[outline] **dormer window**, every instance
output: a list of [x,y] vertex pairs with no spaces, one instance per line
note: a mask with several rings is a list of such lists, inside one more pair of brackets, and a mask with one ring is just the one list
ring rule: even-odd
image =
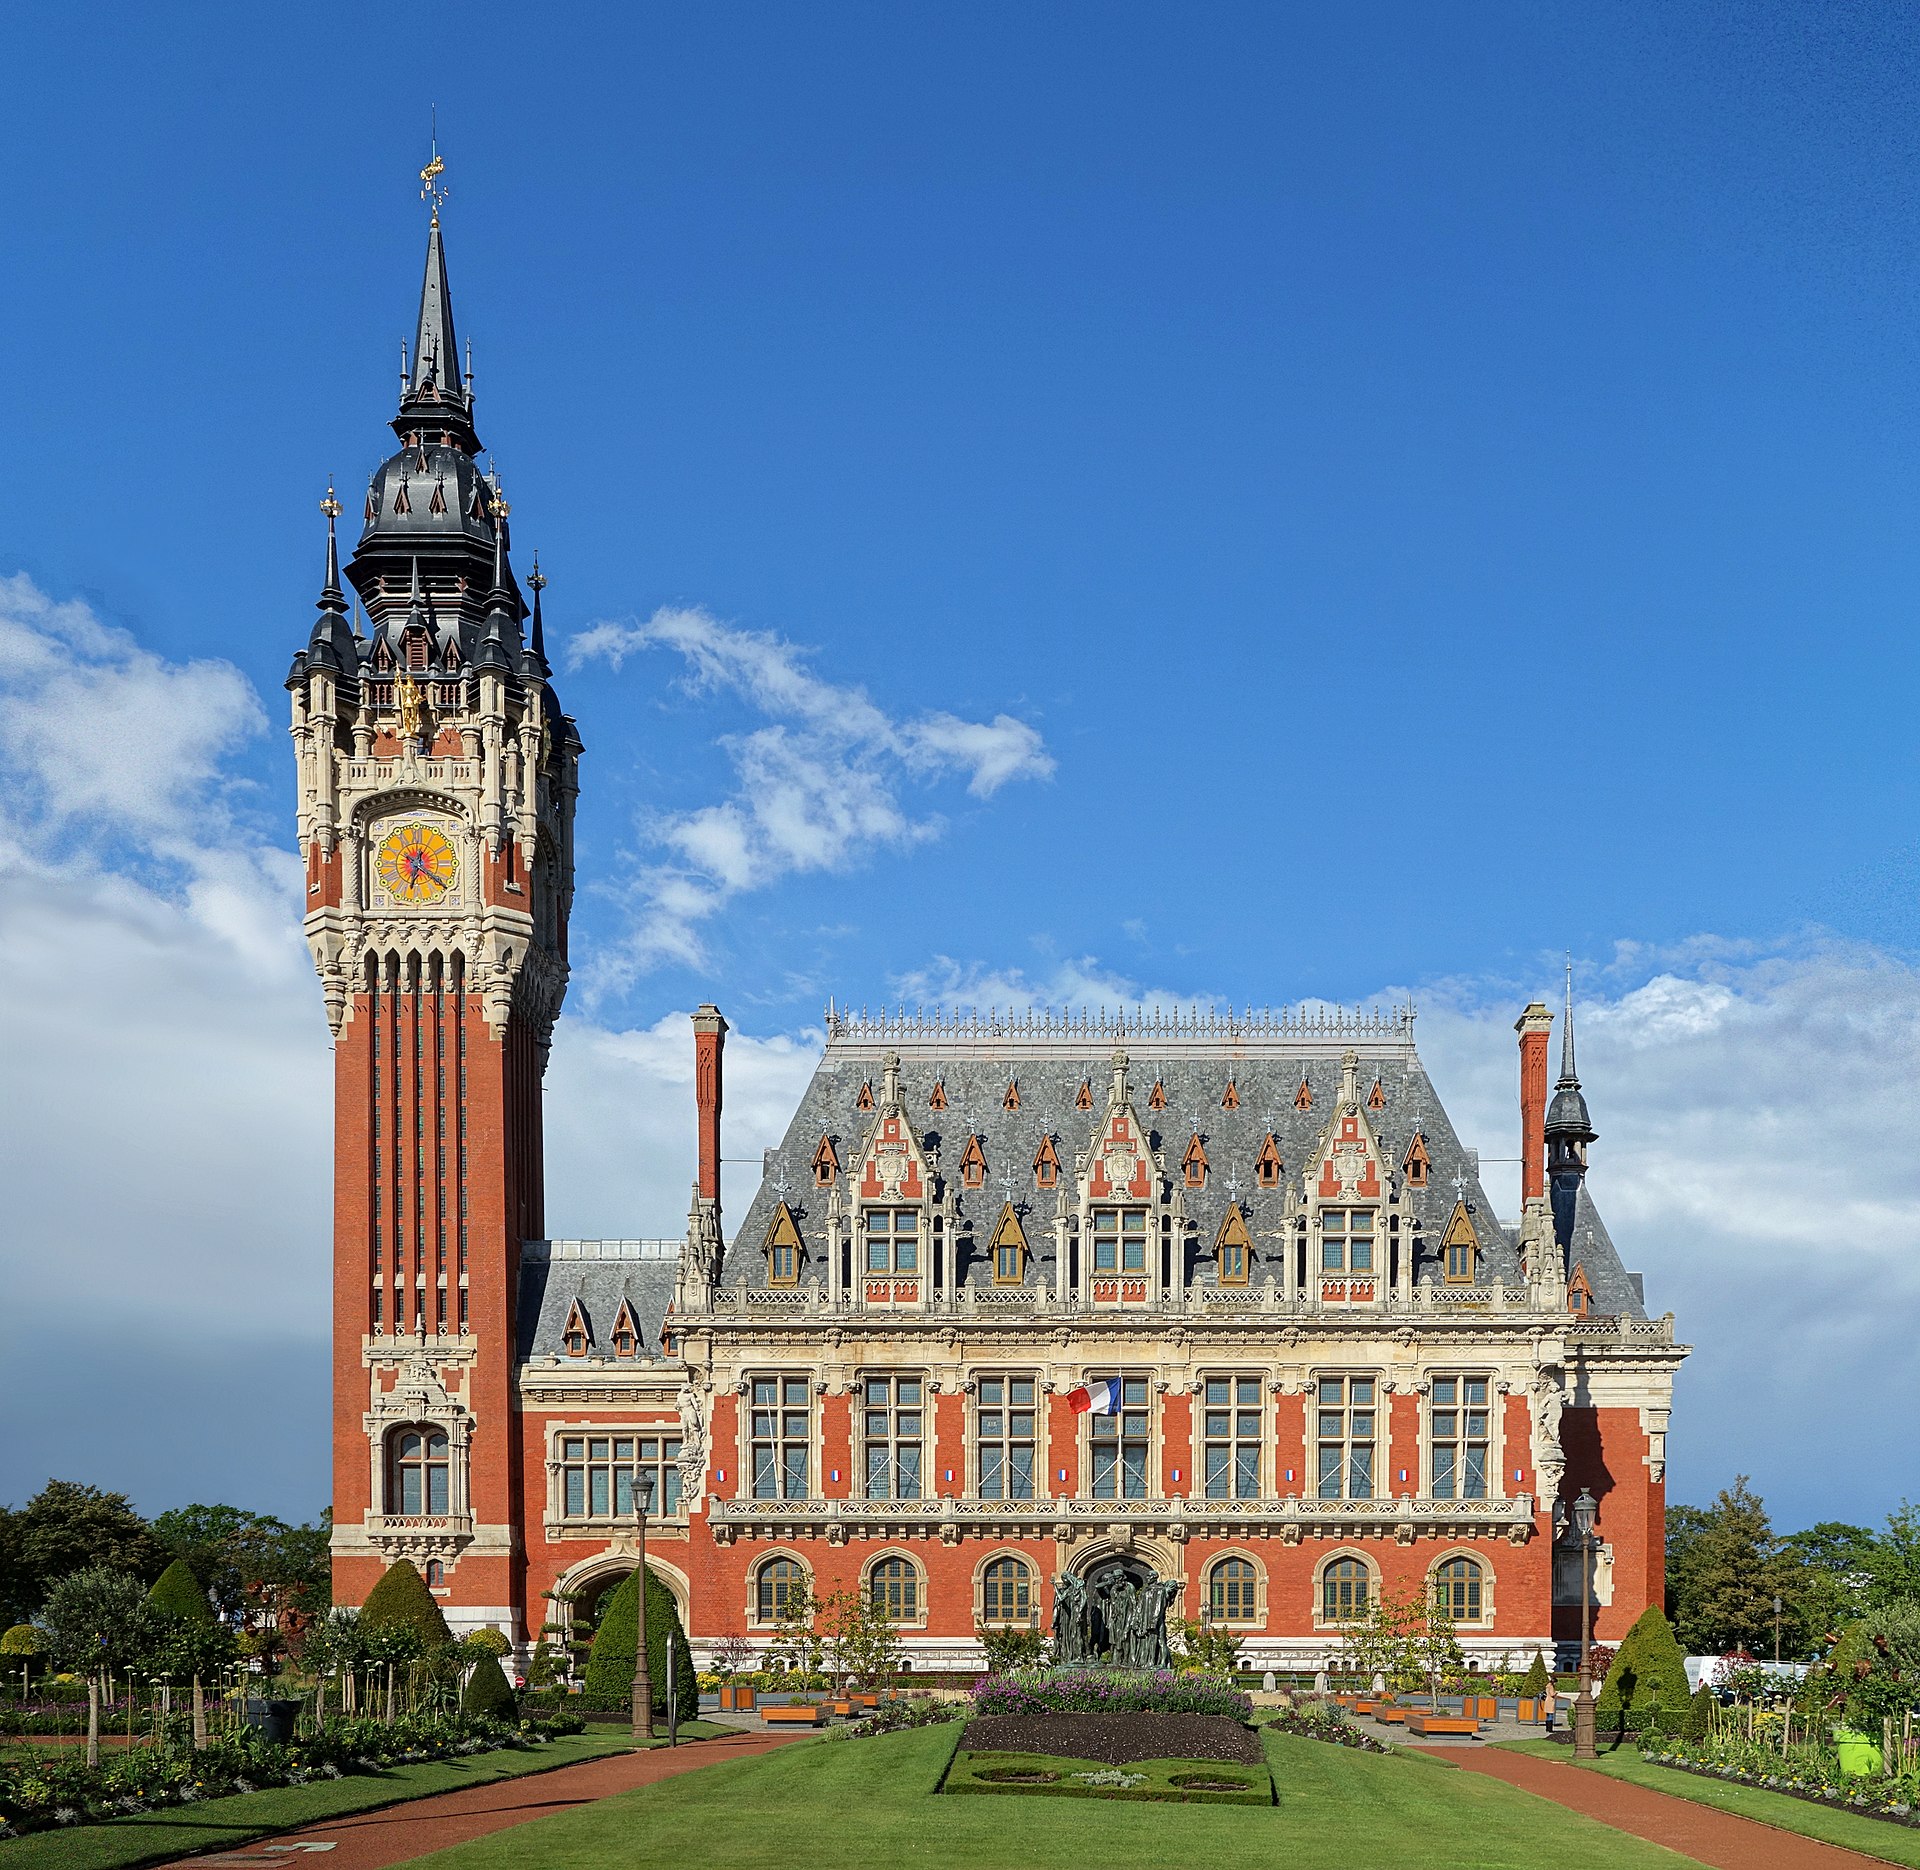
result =
[[1009,1203],[1004,1206],[991,1243],[994,1284],[998,1286],[1018,1286],[1024,1282],[1027,1244],[1013,1205]]
[[862,1112],[871,1112],[875,1106],[874,1096],[870,1081],[863,1083],[856,1099],[856,1109]]
[[1147,1218],[1144,1209],[1095,1208],[1092,1215],[1093,1267],[1094,1272],[1144,1272],[1146,1268]]
[[1057,1186],[1060,1166],[1055,1141],[1050,1134],[1042,1137],[1034,1158],[1033,1169],[1037,1189],[1050,1190]]
[[1251,1244],[1249,1232],[1237,1204],[1230,1204],[1221,1225],[1216,1242],[1217,1271],[1219,1283],[1224,1286],[1246,1286],[1250,1281]]
[[1568,1284],[1569,1310],[1573,1315],[1583,1318],[1590,1316],[1592,1312],[1593,1292],[1582,1263],[1576,1263]]
[[1280,1185],[1284,1167],[1282,1156],[1275,1137],[1270,1132],[1265,1138],[1254,1165],[1256,1183],[1263,1190],[1277,1189]]
[[639,1332],[630,1304],[623,1298],[616,1315],[611,1334],[611,1343],[614,1356],[619,1359],[632,1359],[637,1355],[639,1347]]
[[1191,1189],[1199,1189],[1205,1186],[1208,1168],[1208,1159],[1200,1136],[1194,1133],[1182,1157],[1182,1167],[1185,1186]]
[[1157,1079],[1149,1094],[1147,1102],[1149,1109],[1157,1112],[1165,1109],[1168,1099],[1163,1083]]
[[1403,1168],[1408,1186],[1412,1188],[1426,1188],[1429,1184],[1431,1169],[1431,1161],[1423,1133],[1416,1132],[1410,1143],[1403,1162]]
[[1372,1086],[1367,1099],[1367,1108],[1371,1111],[1379,1111],[1385,1108],[1386,1100],[1383,1082],[1377,1077]]
[[919,1211],[915,1208],[870,1207],[865,1210],[865,1266],[868,1273],[917,1273],[919,1252]]
[[1313,1096],[1309,1082],[1304,1075],[1294,1097],[1294,1106],[1297,1111],[1309,1111],[1313,1105]]
[[987,1173],[987,1162],[982,1140],[977,1134],[969,1137],[961,1162],[961,1175],[963,1184],[967,1189],[976,1190],[984,1186]]
[[1370,1208],[1325,1208],[1320,1213],[1322,1244],[1322,1273],[1337,1273],[1369,1274],[1375,1269],[1375,1211]]
[[592,1342],[590,1329],[581,1303],[576,1299],[571,1305],[562,1334],[562,1343],[565,1354],[570,1357],[583,1358],[588,1354]]
[[839,1166],[831,1137],[823,1134],[812,1158],[812,1168],[816,1187],[825,1188],[831,1186],[836,1179]]
[[936,1080],[929,1097],[929,1107],[935,1111],[943,1111],[949,1106],[943,1080]]
[[765,1244],[768,1266],[768,1284],[775,1287],[791,1287],[798,1284],[801,1241],[795,1220],[789,1207],[783,1202],[777,1208],[769,1227]]
[[406,660],[408,671],[423,672],[428,669],[430,658],[430,641],[424,632],[414,632],[409,634],[406,644]]
[[1475,1279],[1477,1256],[1477,1240],[1464,1201],[1457,1203],[1444,1234],[1442,1244],[1445,1283],[1449,1285],[1472,1285]]
[[1017,1080],[1010,1080],[1003,1099],[1003,1108],[1009,1112],[1017,1112],[1021,1106],[1021,1096]]
[[1227,1084],[1222,1099],[1222,1108],[1230,1111],[1238,1109],[1240,1105],[1240,1095],[1235,1081],[1230,1080]]
[[1089,1080],[1083,1080],[1075,1097],[1075,1105],[1076,1109],[1083,1112],[1092,1110],[1093,1105],[1093,1097]]

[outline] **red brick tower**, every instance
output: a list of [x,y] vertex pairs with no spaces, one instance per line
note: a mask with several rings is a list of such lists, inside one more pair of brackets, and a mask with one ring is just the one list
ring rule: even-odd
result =
[[476,460],[471,367],[459,368],[436,199],[416,333],[392,426],[401,445],[369,482],[363,532],[345,572],[368,620],[349,622],[333,531],[340,506],[328,490],[328,562],[316,627],[289,674],[307,888],[306,930],[324,989],[336,1060],[334,1271],[334,1599],[355,1605],[396,1556],[419,1564],[458,1628],[493,1623],[519,1639],[526,1627],[515,1386],[521,1242],[543,1235],[542,1079],[552,1027],[564,995],[579,738],[547,681],[536,561],[530,612],[510,565],[509,505]]

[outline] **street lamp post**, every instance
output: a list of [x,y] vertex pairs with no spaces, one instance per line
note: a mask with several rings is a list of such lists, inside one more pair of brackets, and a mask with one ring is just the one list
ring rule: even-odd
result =
[[632,1739],[650,1741],[654,1738],[651,1705],[651,1686],[647,1636],[646,1493],[640,1474],[636,1470],[633,1486],[637,1554],[636,1611],[637,1620],[635,1669],[632,1686]]
[[1595,1741],[1595,1703],[1590,1671],[1592,1590],[1591,1562],[1598,1505],[1585,1487],[1573,1502],[1572,1519],[1580,1550],[1581,1612],[1580,1688],[1574,1707],[1574,1758],[1591,1761],[1597,1757]]

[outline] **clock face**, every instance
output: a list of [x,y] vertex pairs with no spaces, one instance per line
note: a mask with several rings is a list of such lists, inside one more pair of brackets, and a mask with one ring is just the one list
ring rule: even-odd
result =
[[395,903],[430,905],[449,899],[458,877],[458,856],[451,842],[439,828],[420,821],[395,825],[379,843],[374,861],[379,882]]

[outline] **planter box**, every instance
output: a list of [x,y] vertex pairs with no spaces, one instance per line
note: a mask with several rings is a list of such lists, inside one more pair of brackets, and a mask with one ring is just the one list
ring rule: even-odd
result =
[[877,1693],[863,1691],[851,1695],[847,1698],[853,1703],[864,1708],[873,1709],[878,1707],[880,1698]]
[[1516,1704],[1516,1718],[1522,1722],[1534,1722],[1544,1718],[1545,1700],[1532,1697],[1520,1697]]
[[738,1712],[752,1710],[756,1704],[756,1691],[754,1687],[743,1684],[735,1687],[734,1692],[735,1699],[733,1705]]
[[1464,1697],[1463,1715],[1478,1720],[1496,1720],[1498,1716],[1498,1702],[1496,1697],[1476,1696]]
[[723,1683],[718,1690],[718,1708],[723,1711],[733,1711],[736,1706],[736,1691],[731,1684]]
[[769,1725],[782,1724],[817,1726],[826,1725],[827,1713],[825,1706],[817,1704],[785,1705],[770,1704],[761,1710],[764,1721]]
[[855,1703],[850,1699],[841,1699],[833,1701],[829,1704],[831,1711],[835,1716],[844,1718],[849,1717],[855,1712]]

